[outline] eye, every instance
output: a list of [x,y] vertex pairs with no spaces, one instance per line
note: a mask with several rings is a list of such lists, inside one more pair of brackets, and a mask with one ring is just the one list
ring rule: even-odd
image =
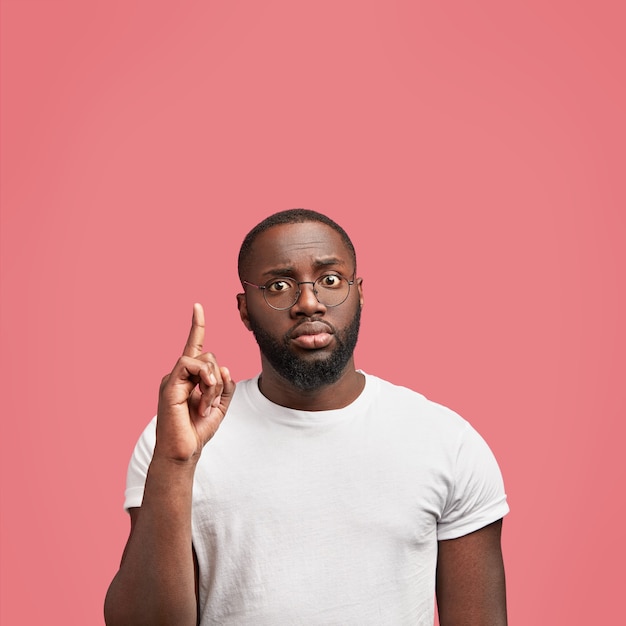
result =
[[270,293],[274,293],[276,294],[285,292],[293,288],[292,282],[286,279],[278,279],[267,283],[266,288]]
[[336,288],[341,286],[342,281],[342,277],[338,275],[334,274],[328,274],[321,277],[317,281],[321,287],[328,288]]

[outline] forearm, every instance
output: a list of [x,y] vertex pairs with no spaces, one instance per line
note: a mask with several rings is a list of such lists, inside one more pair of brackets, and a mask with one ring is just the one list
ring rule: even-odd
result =
[[191,328],[183,353],[170,373],[163,378],[159,390],[156,439],[153,456],[146,477],[142,507],[131,510],[131,530],[120,568],[109,588],[105,602],[105,619],[109,626],[127,625],[131,626],[154,625],[195,626],[198,620],[196,589],[197,575],[194,560],[191,532],[192,489],[195,467],[204,446],[212,437],[223,420],[235,390],[235,384],[226,368],[219,367],[212,353],[203,352],[204,330],[204,313],[201,304],[195,304]]
[[181,464],[155,457],[148,471],[142,506],[137,512],[131,535],[119,571],[110,586],[105,603],[105,622],[110,626],[126,624],[136,626],[144,624],[193,625],[197,624],[197,602],[191,534],[191,506],[194,466]]

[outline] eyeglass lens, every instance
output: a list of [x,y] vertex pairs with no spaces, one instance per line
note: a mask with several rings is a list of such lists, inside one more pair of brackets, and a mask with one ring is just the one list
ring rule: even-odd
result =
[[[295,280],[288,277],[270,280],[263,291],[266,301],[272,308],[283,309],[291,308],[297,301],[301,293],[302,285],[312,283],[304,282],[299,284]],[[348,297],[350,285],[347,279],[335,274],[330,274],[319,277],[313,285],[314,292],[319,302],[325,306],[333,307],[342,304]]]

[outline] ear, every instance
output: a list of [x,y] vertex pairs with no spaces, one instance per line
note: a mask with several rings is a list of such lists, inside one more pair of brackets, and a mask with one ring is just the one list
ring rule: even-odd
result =
[[249,320],[246,297],[245,293],[240,293],[236,295],[237,301],[237,306],[239,311],[240,317],[243,323],[248,330],[251,330],[251,326]]
[[356,282],[359,295],[359,300],[361,308],[362,308],[364,304],[363,287],[363,278],[360,277],[356,279]]

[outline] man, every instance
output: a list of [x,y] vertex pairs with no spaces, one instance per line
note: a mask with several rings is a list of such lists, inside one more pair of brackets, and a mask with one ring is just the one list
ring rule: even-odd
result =
[[356,253],[346,232],[320,213],[298,209],[271,215],[248,234],[239,253],[239,273],[244,291],[236,296],[241,320],[253,333],[260,348],[262,368],[259,377],[235,385],[228,370],[203,348],[206,323],[201,305],[195,305],[191,330],[182,356],[161,384],[157,416],[138,441],[129,469],[125,507],[130,511],[131,531],[119,571],[111,584],[105,604],[107,624],[366,625],[433,624],[435,589],[441,625],[506,625],[504,573],[500,543],[501,519],[508,510],[501,477],[493,455],[478,434],[458,415],[416,393],[356,370],[353,357],[363,302],[363,280],[356,275]]

